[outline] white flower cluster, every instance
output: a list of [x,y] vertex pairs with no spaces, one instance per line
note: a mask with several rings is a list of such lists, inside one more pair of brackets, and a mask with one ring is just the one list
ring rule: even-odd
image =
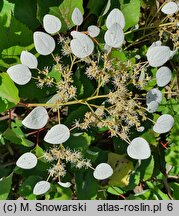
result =
[[[146,56],[150,66],[155,67],[160,67],[157,72],[156,77],[158,87],[163,87],[169,83],[172,77],[171,70],[167,67],[162,65],[172,58],[176,51],[171,51],[169,47],[161,45],[161,41],[157,41],[150,46],[147,52]],[[60,19],[52,15],[48,14],[43,17],[43,27],[47,33],[39,31],[35,32],[33,36],[35,48],[40,55],[49,55],[55,50],[55,41],[50,34],[54,35],[60,31],[62,25]],[[94,38],[98,36],[101,30],[96,26],[93,25],[88,27],[87,32],[72,31],[71,34],[73,38],[70,42],[71,51],[77,58],[85,58],[92,54],[94,50]],[[104,40],[109,49],[112,48],[120,48],[124,41],[124,34],[123,30],[125,26],[125,21],[124,16],[119,9],[113,9],[107,17],[106,22],[107,31],[105,33]],[[14,65],[6,71],[14,82],[20,85],[26,84],[31,80],[32,76],[30,69],[37,69],[38,63],[37,59],[31,52],[23,51],[20,56],[21,64]],[[35,107],[21,123],[26,127],[32,129],[41,129],[46,125],[49,119],[47,111],[44,107]],[[127,149],[127,153],[132,159],[143,160],[149,158],[151,155],[151,150],[147,141],[141,137],[137,137],[131,141]],[[70,136],[70,132],[69,128],[62,124],[57,124],[50,129],[44,137],[44,141],[50,144],[61,144],[67,141]],[[168,132],[173,127],[174,121],[173,116],[166,114],[159,117],[153,127],[154,131],[159,134]],[[146,99],[146,103],[148,108],[148,112],[152,113],[156,111],[162,99],[162,94],[159,89],[155,88],[150,90],[147,94]],[[29,152],[22,155],[17,161],[16,165],[21,168],[26,169],[31,169],[35,167],[37,163],[37,159],[35,155]],[[96,168],[93,174],[96,179],[101,180],[110,177],[113,173],[111,166],[105,163],[101,163]],[[47,181],[40,181],[35,186],[33,192],[36,195],[45,194],[50,188],[50,183]],[[83,22],[83,16],[81,12],[78,8],[75,8],[71,17],[73,22],[76,26],[80,26]],[[171,2],[162,7],[162,12],[166,14],[176,13],[177,11],[176,4]],[[72,183],[68,182],[64,183],[59,181],[58,184],[64,187],[70,187]],[[143,129],[141,126],[141,132]]]

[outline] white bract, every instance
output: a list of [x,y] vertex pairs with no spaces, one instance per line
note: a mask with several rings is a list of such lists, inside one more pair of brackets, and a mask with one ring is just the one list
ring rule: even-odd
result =
[[121,47],[122,43],[123,45],[124,39],[124,35],[123,31],[121,27],[118,23],[114,23],[105,33],[104,38],[106,44],[111,47],[117,48]]
[[70,182],[66,182],[64,183],[60,181],[59,180],[58,184],[63,187],[65,188],[69,188],[72,184]]
[[113,170],[111,166],[109,164],[105,163],[100,163],[95,169],[93,173],[93,175],[96,179],[101,180],[109,178],[111,175],[112,177],[113,171]]
[[93,25],[89,26],[87,30],[88,30],[88,34],[92,37],[97,37],[99,35],[100,31],[100,30],[97,26]]
[[167,67],[164,66],[160,68],[157,70],[156,76],[156,80],[157,84],[159,87],[163,87],[167,85],[171,80],[172,76],[171,70]]
[[156,88],[152,89],[147,93],[146,98],[146,104],[148,105],[153,101],[154,101],[158,103],[160,103],[162,100],[162,95],[161,91]]
[[31,53],[27,51],[22,51],[20,56],[20,60],[22,64],[26,65],[28,68],[32,69],[36,69],[38,65],[38,62],[36,57]]
[[36,195],[41,195],[46,193],[50,188],[50,183],[46,181],[40,181],[37,183],[36,184],[33,190],[33,194]]
[[37,164],[37,157],[33,154],[29,152],[25,153],[22,155],[20,157],[17,161],[16,164],[17,166],[23,169],[30,169],[34,168]]
[[147,111],[150,113],[156,112],[159,106],[159,103],[156,101],[151,101],[151,102],[147,104]]
[[118,9],[116,8],[112,10],[107,17],[106,21],[106,25],[108,29],[114,24],[117,23],[121,26],[122,30],[123,29],[125,25],[125,19],[123,13]]
[[27,84],[30,80],[31,80],[32,76],[31,72],[27,66],[22,64],[18,64],[13,66],[12,66],[9,68],[8,68],[7,72],[10,77],[16,84],[23,85]]
[[73,38],[70,43],[70,46],[73,54],[77,56],[79,58],[84,58],[88,56],[92,53],[94,49],[94,45],[93,41],[89,38],[90,37],[82,33],[76,31],[72,31],[71,34],[73,37]]
[[[61,102],[62,99],[59,94],[56,94],[54,95],[45,103],[50,104],[54,104],[54,107],[56,107],[60,100]],[[59,106],[58,106],[59,108],[61,107]]]
[[153,129],[155,132],[160,134],[169,132],[173,126],[174,124],[174,118],[170,115],[168,114],[164,114],[158,118],[154,126],[153,125]]
[[49,117],[47,111],[44,107],[37,107],[33,109],[26,117],[22,122],[23,125],[28,128],[33,129],[38,129],[42,128],[47,124]]
[[75,8],[73,11],[71,18],[74,24],[80,26],[82,24],[83,20],[83,16],[81,12],[78,8]]
[[154,47],[150,47],[147,52],[146,56],[150,66],[155,67],[159,67],[166,63],[170,58],[171,56],[171,51],[169,47],[167,46],[152,46]]
[[174,2],[170,2],[166,3],[162,8],[161,11],[165,14],[170,15],[176,13],[178,10],[178,5]]
[[60,19],[58,17],[48,14],[46,14],[43,19],[43,26],[46,32],[50,34],[54,34],[58,32],[61,28],[62,25]]
[[62,124],[58,124],[58,125],[53,126],[47,133],[45,137],[44,136],[44,141],[48,142],[46,143],[55,144],[60,144],[65,142],[69,139],[70,135],[70,131],[67,126],[66,126]]
[[35,48],[39,54],[44,55],[48,55],[52,53],[54,51],[55,47],[55,41],[51,36],[46,33],[38,31],[36,32],[34,32],[33,36]]
[[134,159],[143,160],[149,158],[151,154],[151,150],[149,145],[147,141],[144,138],[138,137],[132,140],[132,141],[127,148],[127,153],[130,157]]
[[139,132],[143,132],[145,129],[145,127],[143,126],[139,126],[141,127],[137,127],[137,131]]

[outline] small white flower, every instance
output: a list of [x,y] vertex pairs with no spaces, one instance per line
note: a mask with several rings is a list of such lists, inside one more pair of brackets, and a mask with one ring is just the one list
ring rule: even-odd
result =
[[33,190],[33,194],[36,195],[41,195],[46,193],[50,188],[50,183],[46,181],[41,181],[37,182]]
[[151,101],[151,102],[147,104],[147,109],[149,113],[152,113],[156,112],[159,106],[159,103],[156,101]]
[[22,122],[23,125],[28,128],[33,129],[38,129],[42,128],[47,124],[49,117],[47,111],[44,107],[37,107],[33,109],[26,117]]
[[150,66],[155,67],[159,67],[166,63],[171,57],[171,51],[169,47],[168,46],[164,46],[156,45],[158,46],[153,46],[149,47],[149,48],[146,55]]
[[13,66],[12,66],[9,68],[8,68],[7,72],[10,77],[16,84],[23,85],[27,84],[30,80],[31,80],[32,76],[31,72],[27,66],[22,64],[18,64]]
[[58,17],[48,14],[46,14],[43,19],[43,26],[46,32],[50,34],[54,34],[58,32],[61,28],[62,25],[60,19]]
[[162,100],[162,95],[161,91],[156,88],[155,88],[153,89],[152,89],[147,93],[146,98],[146,103],[147,105],[154,101],[158,103],[159,104]]
[[157,84],[159,87],[163,87],[167,85],[171,80],[172,76],[171,70],[167,67],[164,66],[160,68],[157,70],[156,76],[156,80]]
[[97,26],[93,25],[92,25],[88,27],[88,33],[92,38],[93,36],[93,38],[98,36],[100,32],[100,30]]
[[76,31],[72,31],[71,34],[73,37],[73,39],[71,41],[70,46],[73,54],[77,56],[79,58],[84,58],[92,54],[92,53],[94,49],[94,45],[93,41],[89,38],[90,37],[82,33]]
[[75,8],[72,14],[71,18],[74,24],[78,26],[80,26],[82,24],[83,20],[83,16],[81,12],[78,8]]
[[55,47],[55,41],[51,36],[46,33],[38,31],[34,32],[33,36],[35,48],[39,54],[44,55],[48,55],[52,53],[54,51]]
[[178,5],[174,2],[170,2],[166,3],[162,8],[161,11],[165,14],[170,15],[175,13],[178,12],[179,9]]
[[26,65],[28,68],[32,69],[36,69],[38,65],[38,62],[36,57],[31,53],[27,51],[22,51],[20,56],[20,60],[22,64]]
[[155,132],[160,134],[169,132],[173,126],[174,124],[174,118],[170,115],[168,114],[164,114],[158,118],[154,126],[153,125],[153,129]]
[[151,153],[150,147],[148,143],[144,138],[138,137],[132,140],[132,141],[127,148],[127,153],[131,158],[135,159],[142,160],[146,159],[150,157]]
[[31,169],[35,167],[37,163],[37,157],[33,154],[29,152],[25,153],[22,155],[20,157],[17,161],[16,164],[17,166],[23,169]]
[[124,41],[124,35],[123,31],[121,27],[118,23],[114,23],[105,33],[104,38],[105,42],[108,46],[116,48],[120,48],[122,45]]
[[121,26],[122,30],[123,29],[125,25],[125,19],[123,13],[118,9],[116,8],[112,10],[107,17],[106,21],[106,25],[108,29],[114,24],[117,23]]
[[95,171],[93,173],[94,177],[99,180],[101,180],[109,178],[111,175],[112,177],[113,171],[113,170],[109,164],[105,163],[100,163],[95,169]]
[[48,142],[46,143],[55,144],[60,144],[65,142],[69,139],[70,135],[70,131],[67,126],[66,126],[62,124],[58,124],[58,125],[53,126],[47,133],[45,137],[44,136],[44,141]]
[[59,180],[58,184],[63,187],[65,188],[69,188],[72,184],[70,182],[66,182],[64,183],[60,181]]

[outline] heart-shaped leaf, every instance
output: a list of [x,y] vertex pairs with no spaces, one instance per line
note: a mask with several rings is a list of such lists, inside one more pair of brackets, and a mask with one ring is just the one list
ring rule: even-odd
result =
[[51,36],[46,33],[38,31],[34,32],[33,36],[35,48],[39,54],[44,55],[48,55],[52,53],[54,51],[55,47],[55,41]]
[[53,126],[47,133],[45,137],[44,136],[44,141],[48,142],[46,143],[55,144],[60,144],[65,142],[69,139],[70,135],[70,130],[66,126],[62,124],[58,124],[58,125]]
[[157,46],[153,47],[150,47],[147,52],[146,56],[150,66],[155,67],[159,67],[166,63],[170,58],[171,52],[170,48],[167,46]]
[[166,3],[162,8],[161,11],[165,14],[170,15],[175,13],[179,10],[178,5],[174,2],[170,2]]
[[46,181],[40,181],[37,183],[36,184],[33,190],[33,194],[36,195],[41,195],[46,193],[50,188],[50,183]]
[[74,32],[71,32],[71,36],[72,35],[74,39],[72,40],[71,41],[70,46],[73,54],[77,56],[79,58],[84,58],[88,56],[92,53],[94,49],[94,45],[93,41],[89,38],[90,37],[82,33],[76,31],[72,31]]
[[83,16],[81,12],[78,8],[75,8],[72,14],[71,18],[74,24],[78,26],[80,26],[82,24],[83,20]]
[[150,157],[151,153],[150,147],[148,143],[144,138],[138,137],[132,140],[132,141],[127,148],[127,153],[131,158],[135,159],[142,160],[146,159]]
[[31,53],[27,51],[22,51],[20,57],[21,63],[25,65],[29,68],[32,69],[36,69],[38,65],[38,62],[36,57]]
[[23,125],[28,128],[33,129],[38,129],[42,128],[47,124],[49,117],[47,111],[44,107],[38,107],[34,108],[22,122]]
[[93,175],[96,179],[101,180],[109,178],[111,175],[112,177],[113,171],[113,170],[109,164],[105,163],[100,163],[95,169],[93,173]]
[[27,84],[31,79],[32,75],[31,72],[27,66],[22,64],[19,64],[12,66],[9,68],[8,68],[7,72],[10,77],[16,84],[23,85]]
[[105,32],[104,39],[107,45],[111,47],[117,48],[121,47],[124,41],[124,35],[123,31],[121,27],[118,23],[114,23],[111,27],[110,25],[110,28]]
[[64,183],[60,181],[59,180],[58,184],[63,187],[65,188],[69,188],[72,184],[70,182],[66,182]]
[[53,15],[47,14],[46,14],[43,19],[43,26],[46,32],[50,34],[54,34],[58,32],[61,28],[62,25],[60,19],[57,17]]
[[156,112],[159,106],[159,103],[156,101],[151,101],[151,102],[147,104],[147,109],[149,113],[152,113]]
[[116,8],[112,10],[107,17],[106,21],[106,25],[108,29],[114,24],[117,23],[121,26],[122,30],[125,26],[125,19],[123,13],[118,9]]
[[100,32],[100,30],[97,26],[93,25],[92,25],[90,26],[89,26],[87,30],[88,30],[88,34],[92,37],[93,37],[93,38],[98,36]]
[[20,157],[17,161],[16,164],[17,166],[23,169],[31,169],[35,167],[37,163],[37,157],[33,154],[29,152],[25,153],[22,155]]
[[162,67],[157,70],[156,77],[157,84],[159,87],[163,87],[167,85],[171,80],[172,76],[171,70],[167,67],[164,66]]
[[146,104],[148,105],[152,102],[154,101],[158,103],[159,104],[162,100],[162,95],[161,91],[156,88],[152,89],[147,93],[146,98]]
[[153,125],[153,129],[155,132],[160,134],[169,132],[173,126],[174,124],[174,118],[170,115],[168,114],[164,114],[158,118],[154,126]]

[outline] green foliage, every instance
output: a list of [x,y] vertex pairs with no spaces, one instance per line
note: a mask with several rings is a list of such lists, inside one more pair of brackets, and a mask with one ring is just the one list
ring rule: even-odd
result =
[[11,173],[9,176],[5,177],[0,180],[0,200],[5,200],[7,199],[9,194],[11,190],[12,178],[13,175]]
[[10,78],[6,73],[1,73],[0,76],[0,99],[1,103],[0,112],[2,112],[11,108],[17,104],[20,100],[18,93],[18,89]]
[[135,25],[139,22],[140,14],[140,7],[141,1],[139,0],[133,0],[127,1],[123,0],[119,0],[120,4],[121,11],[123,12],[126,22],[125,28],[126,30],[131,27]]
[[67,30],[72,28],[74,25],[71,19],[71,16],[74,9],[77,8],[83,13],[83,5],[82,7],[83,1],[81,0],[72,0],[74,1],[68,0],[64,0],[60,5],[59,7],[51,7],[50,10],[50,14],[52,14],[58,17],[59,17],[62,22],[62,27],[61,31],[67,31]]

